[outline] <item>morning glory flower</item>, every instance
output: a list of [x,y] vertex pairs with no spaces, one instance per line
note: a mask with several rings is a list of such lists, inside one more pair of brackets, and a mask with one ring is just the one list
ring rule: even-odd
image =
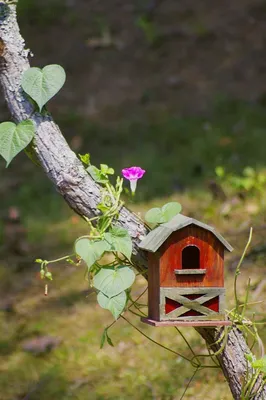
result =
[[146,171],[139,167],[135,166],[131,167],[122,169],[122,173],[124,177],[130,181],[130,186],[132,194],[134,195],[135,193],[138,179],[141,179],[145,173]]

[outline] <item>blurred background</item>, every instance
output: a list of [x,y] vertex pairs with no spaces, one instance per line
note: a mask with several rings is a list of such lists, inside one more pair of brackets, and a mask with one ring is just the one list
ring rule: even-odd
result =
[[[142,215],[149,208],[175,199],[182,204],[184,213],[216,227],[236,250],[226,258],[227,309],[233,308],[233,285],[234,271],[248,237],[250,225],[254,227],[253,239],[239,278],[239,297],[244,300],[247,280],[251,277],[250,303],[264,300],[266,291],[265,267],[266,199],[266,0],[221,1],[163,0],[19,0],[18,17],[23,37],[34,56],[31,61],[32,67],[58,63],[65,68],[67,75],[66,85],[47,107],[61,128],[71,148],[78,153],[90,153],[92,164],[106,163],[115,168],[118,175],[123,167],[138,165],[148,171],[139,183],[136,202],[129,207]],[[24,155],[20,154],[6,171],[4,160],[0,160],[0,400],[95,399],[150,399],[175,400],[180,398],[193,373],[189,363],[150,342],[131,326],[120,320],[108,331],[115,346],[106,345],[100,350],[100,340],[103,330],[113,321],[110,313],[99,307],[84,278],[84,266],[77,268],[63,263],[52,268],[54,279],[50,286],[48,296],[44,298],[44,284],[39,278],[35,258],[52,259],[71,253],[75,238],[86,232],[86,225],[69,209],[42,171]],[[232,399],[222,373],[218,370],[209,369],[198,372],[183,399]],[[172,328],[153,328],[141,323],[136,316],[130,314],[127,318],[147,335],[190,358],[192,354],[181,336]],[[204,342],[191,327],[184,332],[196,353],[207,354]],[[265,304],[259,303],[248,307],[250,319],[255,312],[258,321],[265,321]],[[147,286],[140,277],[132,292],[136,298]],[[1,122],[11,118],[1,96]],[[266,334],[262,324],[257,326],[264,342]]]

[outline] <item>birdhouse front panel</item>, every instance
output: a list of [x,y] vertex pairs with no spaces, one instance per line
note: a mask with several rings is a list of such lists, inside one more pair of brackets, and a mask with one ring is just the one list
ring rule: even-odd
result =
[[163,244],[160,249],[160,287],[224,287],[224,246],[213,233],[195,225],[191,225],[173,233]]
[[183,319],[189,319],[194,318],[198,320],[215,319],[220,319],[223,311],[224,285],[224,270],[223,272],[224,247],[213,233],[195,225],[191,225],[173,233],[160,248],[160,320]]

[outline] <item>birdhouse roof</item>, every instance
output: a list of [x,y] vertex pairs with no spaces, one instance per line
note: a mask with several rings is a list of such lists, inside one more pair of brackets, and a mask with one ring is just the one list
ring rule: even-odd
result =
[[213,233],[216,237],[224,246],[228,251],[232,251],[233,249],[231,245],[212,227],[197,220],[193,218],[187,217],[181,214],[179,214],[174,217],[168,222],[160,225],[149,233],[141,242],[138,246],[142,249],[151,252],[156,252],[170,235],[174,232],[179,230],[187,226],[191,225],[195,225]]

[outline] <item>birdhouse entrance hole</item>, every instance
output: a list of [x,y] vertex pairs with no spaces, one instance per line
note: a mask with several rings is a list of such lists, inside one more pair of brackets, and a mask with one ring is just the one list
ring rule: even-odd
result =
[[182,251],[182,269],[199,269],[200,267],[200,251],[198,247],[194,245],[188,245],[190,246],[186,246]]

